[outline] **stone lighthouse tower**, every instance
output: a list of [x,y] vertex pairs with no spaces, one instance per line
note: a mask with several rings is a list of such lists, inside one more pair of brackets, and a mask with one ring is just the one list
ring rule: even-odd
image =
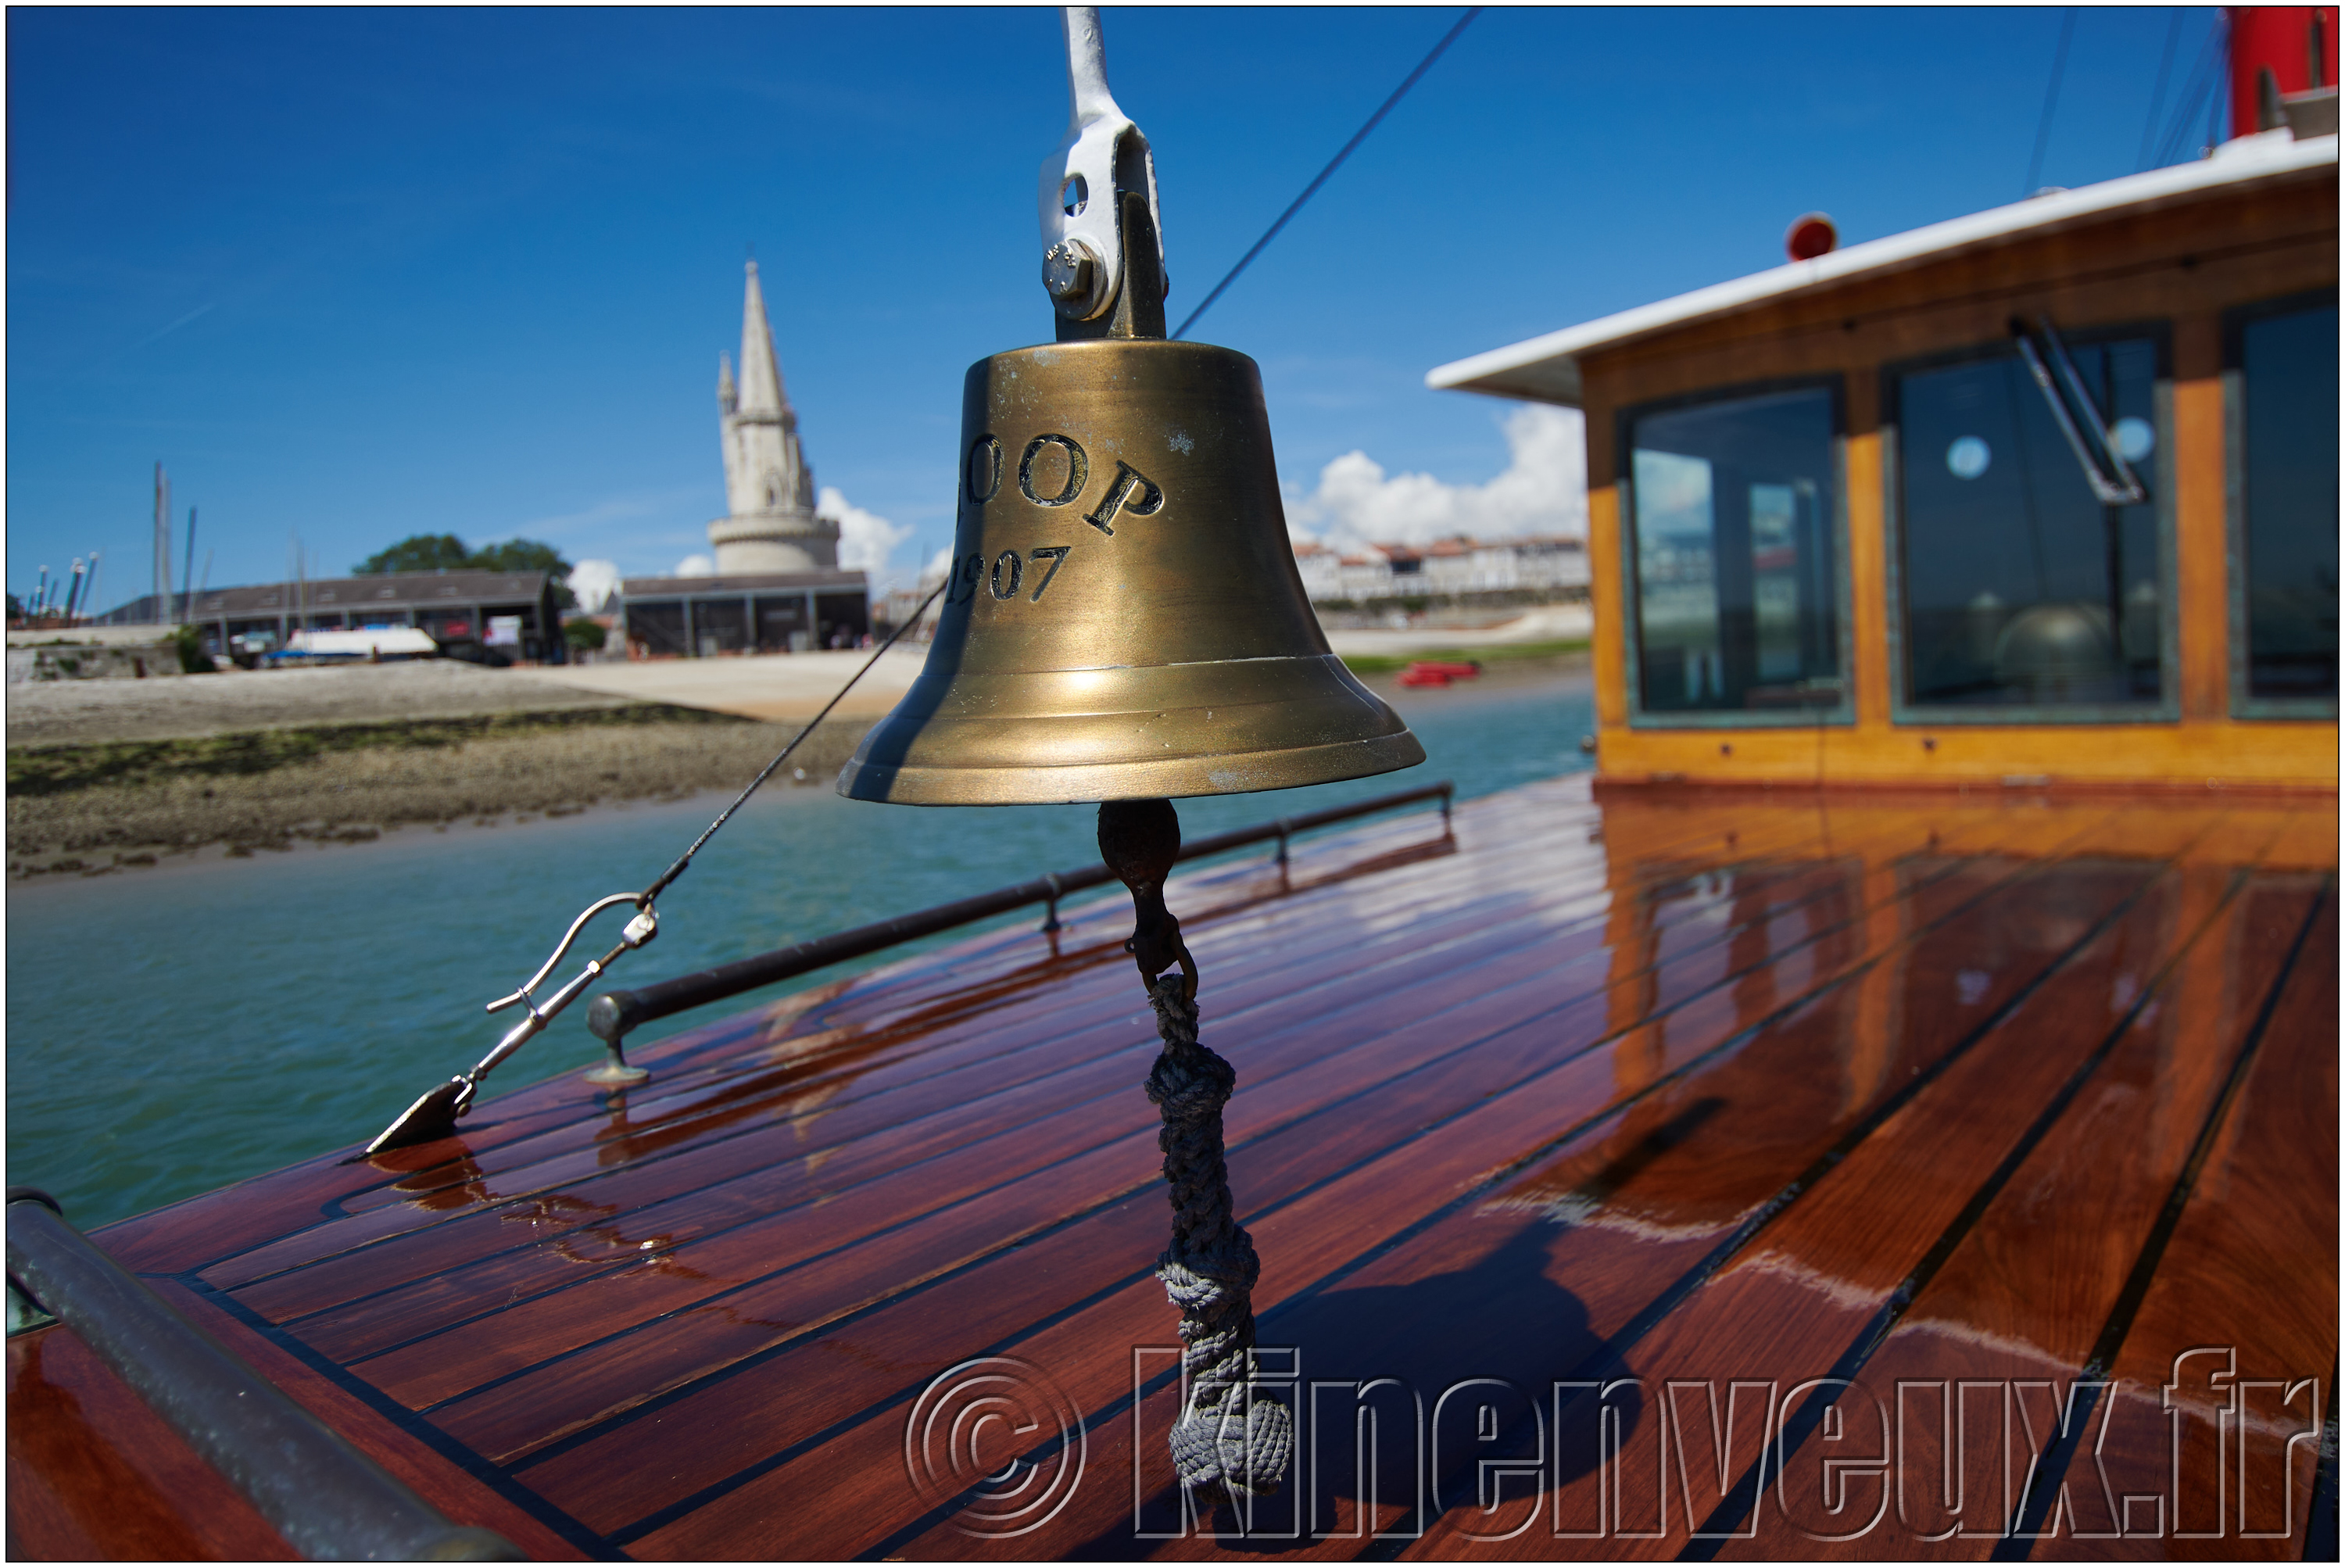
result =
[[747,263],[739,382],[736,387],[731,363],[720,357],[719,404],[729,515],[708,525],[718,575],[755,575],[835,568],[837,562],[838,524],[814,515],[814,484],[800,446],[796,415],[784,392],[755,263]]

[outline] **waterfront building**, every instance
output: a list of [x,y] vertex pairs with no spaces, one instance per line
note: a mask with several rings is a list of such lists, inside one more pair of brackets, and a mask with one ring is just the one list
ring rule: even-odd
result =
[[858,646],[869,629],[868,591],[862,571],[817,571],[624,579],[620,587],[620,614],[629,657],[710,657],[752,653],[787,653]]
[[293,631],[420,627],[443,647],[460,653],[488,648],[515,659],[557,664],[565,660],[556,579],[549,572],[439,571],[284,582],[198,591],[188,606],[176,592],[161,601],[150,593],[91,621],[97,626],[164,626],[184,623],[198,626],[206,650],[218,658],[228,655],[234,638],[247,638],[246,647],[285,647]]
[[1510,599],[1585,600],[1590,582],[1584,543],[1577,537],[1555,535],[1485,540],[1460,535],[1419,545],[1382,542],[1348,555],[1315,541],[1297,541],[1294,549],[1299,575],[1313,603],[1337,606],[1416,597],[1463,600],[1477,596],[1504,596]]

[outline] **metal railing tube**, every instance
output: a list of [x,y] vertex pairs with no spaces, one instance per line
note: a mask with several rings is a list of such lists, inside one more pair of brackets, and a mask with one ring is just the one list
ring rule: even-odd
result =
[[308,1412],[201,1329],[186,1319],[66,1222],[46,1196],[11,1188],[6,1206],[6,1268],[9,1278],[81,1340],[198,1455],[233,1485],[293,1548],[310,1559],[523,1561],[513,1544],[488,1530],[459,1526]]
[[[754,956],[638,989],[613,991],[595,999],[589,1009],[588,1029],[616,1050],[629,1031],[648,1023],[856,957],[1030,904],[1055,902],[1066,894],[1113,881],[1105,864],[1095,864]],[[1283,844],[1294,833],[1436,798],[1442,800],[1446,830],[1454,785],[1447,780],[1184,842],[1178,859],[1190,860],[1276,838]]]

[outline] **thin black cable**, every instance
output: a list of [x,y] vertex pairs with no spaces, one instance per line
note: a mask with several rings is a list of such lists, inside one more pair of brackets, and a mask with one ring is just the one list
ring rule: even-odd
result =
[[667,870],[638,899],[638,908],[647,907],[665,887],[671,884],[688,866],[694,856],[794,751],[907,630],[918,624],[950,578],[932,588],[911,616],[896,627],[858,670],[839,689],[824,707],[752,780]]
[[2061,85],[2076,17],[2076,7],[2071,6],[2065,10],[2046,98],[2041,112],[2028,173],[2023,188],[2023,198],[2031,195],[2036,190]]
[[2183,8],[2176,7],[2172,11],[2146,118],[2137,161],[2137,173],[2147,168],[2151,156],[2157,122],[2184,15]]
[[1481,5],[1470,7],[1364,125],[1170,336],[1179,341],[1389,112],[1481,11]]

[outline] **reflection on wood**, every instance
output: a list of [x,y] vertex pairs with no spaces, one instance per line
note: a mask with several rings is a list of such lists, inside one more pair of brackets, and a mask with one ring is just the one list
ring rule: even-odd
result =
[[[2222,1553],[2301,1551],[2336,1348],[2335,806],[1606,799],[1567,779],[1461,807],[1452,843],[1404,818],[1302,846],[1285,876],[1257,860],[1192,872],[1172,892],[1208,980],[1206,1030],[1241,1074],[1227,1116],[1232,1176],[1265,1263],[1255,1297],[1266,1367],[1301,1390],[1309,1465],[1252,1521],[1289,1555],[1985,1555],[2014,1516],[2030,1460],[2065,1489],[2038,1553],[2193,1551],[2188,1540],[2073,1541],[2112,1515],[2088,1461],[2058,1446],[2063,1400],[2106,1365],[2115,1516],[2205,1522],[2212,1496],[2172,1497],[2162,1396],[2180,1353],[2227,1347],[2224,1379],[2189,1361],[2178,1419],[2206,1453],[2231,1444]],[[1117,949],[1129,916],[1105,902],[1071,911],[1059,933],[1007,928],[642,1048],[652,1084],[605,1096],[569,1075],[496,1100],[461,1138],[351,1166],[319,1161],[107,1230],[100,1240],[457,1516],[497,1527],[534,1552],[670,1557],[1258,1555],[1223,1513],[1183,1505],[1162,1444],[1177,1396],[1172,1314],[1152,1273],[1163,1229],[1152,1110],[1136,1090],[1155,1044]],[[51,1329],[11,1344],[11,1545],[25,1554],[268,1554],[258,1523],[157,1435],[66,1333]],[[985,1428],[980,1452],[906,1450],[940,1373],[978,1357],[1014,1358],[1084,1428],[1081,1478],[1022,1534],[974,1534],[966,1505],[985,1473],[1048,1477],[1061,1457],[1054,1426]],[[1823,1467],[1863,1455],[1873,1402],[1905,1416],[1911,1475]],[[1781,1477],[1753,1470],[1771,1422],[1786,1436]],[[1804,1380],[1851,1380],[1830,1417]],[[94,1522],[83,1474],[124,1500]]]

